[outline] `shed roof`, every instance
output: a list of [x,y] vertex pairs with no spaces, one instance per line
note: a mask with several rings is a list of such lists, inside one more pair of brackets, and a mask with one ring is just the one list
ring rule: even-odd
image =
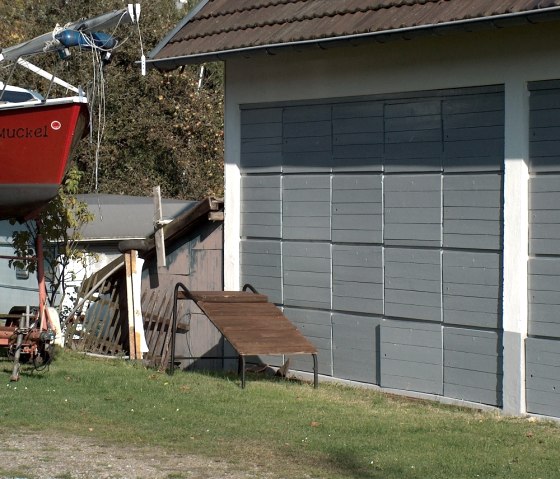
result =
[[[163,234],[166,244],[172,242],[194,230],[202,223],[206,221],[223,221],[223,211],[224,203],[222,198],[208,197],[198,202],[195,202],[187,209],[177,216],[169,223],[163,226]],[[153,231],[143,239],[132,239],[120,241],[118,247],[122,252],[127,251],[132,249],[139,250],[144,258],[148,257],[156,252],[156,245],[155,234]]]
[[[83,241],[120,241],[126,239],[143,239],[154,232],[154,205],[153,198],[136,196],[103,194],[87,194],[78,196],[78,200],[87,203],[89,211],[94,214],[94,221],[85,224],[81,232]],[[171,219],[175,218],[194,207],[199,202],[171,199],[162,199],[163,217]]]
[[513,24],[537,22],[560,18],[560,0],[308,0],[202,0],[160,43],[150,54],[150,60],[156,67],[167,68],[187,63],[194,63],[225,58],[229,55],[258,50],[268,50],[288,46],[311,44],[325,46],[332,42],[375,38],[381,40],[388,35],[410,36],[422,33],[441,33],[447,30],[471,30],[484,27],[502,27]]

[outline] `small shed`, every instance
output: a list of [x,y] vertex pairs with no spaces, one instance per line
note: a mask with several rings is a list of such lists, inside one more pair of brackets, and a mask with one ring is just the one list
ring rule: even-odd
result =
[[[102,268],[120,255],[118,245],[120,241],[144,238],[154,232],[154,204],[152,198],[126,195],[96,194],[77,195],[77,199],[87,204],[89,210],[94,216],[93,221],[85,225],[81,231],[82,237],[78,242],[92,257],[84,269],[82,265],[74,264],[68,265],[75,276],[66,283],[70,290],[78,288],[84,278]],[[35,305],[38,301],[37,279],[35,275],[9,267],[8,260],[14,253],[11,239],[14,231],[25,229],[25,225],[17,224],[11,225],[9,221],[0,221],[0,256],[7,257],[0,260],[0,313],[6,313],[15,305]],[[198,202],[172,199],[162,199],[162,214],[164,218],[172,219],[195,205]]]
[[[108,355],[129,355],[161,368],[168,366],[171,339],[173,335],[171,324],[175,284],[181,283],[189,288],[201,290],[223,290],[223,200],[208,198],[194,203],[162,228],[164,238],[165,266],[161,263],[154,233],[142,238],[132,238],[119,242],[120,254],[113,260],[84,280],[78,296],[67,334],[68,345],[77,349]],[[211,356],[212,360],[196,359],[182,361],[182,367],[222,368],[223,360],[214,358],[224,356],[224,343],[222,337],[195,305],[183,301],[178,304],[178,330],[175,338],[177,356],[198,358]]]
[[[65,283],[66,291],[63,299],[65,307],[70,309],[75,299],[76,293],[85,278],[90,276],[121,256],[118,245],[123,240],[138,240],[146,238],[154,232],[155,210],[153,197],[109,194],[84,194],[76,196],[78,200],[84,202],[93,216],[93,221],[84,225],[80,232],[82,237],[77,242],[80,248],[86,251],[89,257],[85,266],[80,262],[71,262],[68,267],[69,275]],[[194,206],[198,202],[172,199],[162,199],[162,216],[170,220]]]

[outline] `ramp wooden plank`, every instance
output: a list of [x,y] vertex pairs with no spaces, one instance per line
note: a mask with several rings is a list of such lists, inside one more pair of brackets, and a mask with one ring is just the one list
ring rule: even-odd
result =
[[178,299],[191,299],[196,302],[201,302],[234,303],[266,303],[269,298],[265,295],[242,291],[226,291],[222,292],[210,291],[199,291],[186,293],[182,291],[178,293]]
[[249,322],[244,322],[225,326],[221,328],[224,332],[235,331],[246,331],[251,328],[257,331],[283,331],[287,329],[296,330],[295,326],[283,324],[285,323],[276,324],[272,322],[269,322],[264,325],[260,323],[258,327],[253,327]]
[[198,302],[199,307],[216,317],[273,317],[284,318],[282,312],[274,305],[270,303],[214,303]]
[[233,338],[234,343],[232,344],[240,355],[278,355],[287,354],[291,355],[306,354],[311,354],[315,353],[315,349],[309,345],[307,341],[298,340],[289,344],[276,340],[279,338],[269,337],[255,337],[245,339],[237,338]]

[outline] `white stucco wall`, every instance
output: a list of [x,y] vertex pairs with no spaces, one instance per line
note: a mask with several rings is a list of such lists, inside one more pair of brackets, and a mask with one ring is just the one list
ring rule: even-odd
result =
[[226,166],[225,225],[225,288],[239,290],[240,139],[239,106],[244,104],[380,94],[499,84],[505,85],[504,261],[503,319],[504,335],[504,411],[515,414],[525,413],[524,340],[527,334],[528,187],[528,129],[529,119],[527,82],[560,78],[560,63],[556,44],[560,28],[551,23],[531,26],[403,40],[323,50],[319,48],[284,50],[276,55],[261,54],[246,58],[240,57],[226,61],[225,151]]

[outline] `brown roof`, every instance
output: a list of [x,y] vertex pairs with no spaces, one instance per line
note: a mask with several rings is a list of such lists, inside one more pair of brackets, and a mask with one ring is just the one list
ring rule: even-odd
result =
[[325,45],[330,42],[351,39],[375,37],[382,35],[410,35],[415,32],[430,31],[446,27],[472,29],[478,23],[503,27],[512,22],[540,21],[547,18],[559,19],[560,0],[203,0],[154,50],[149,56],[155,59],[176,59],[175,64],[220,59],[226,55],[251,50],[278,48],[287,45],[312,43]]

